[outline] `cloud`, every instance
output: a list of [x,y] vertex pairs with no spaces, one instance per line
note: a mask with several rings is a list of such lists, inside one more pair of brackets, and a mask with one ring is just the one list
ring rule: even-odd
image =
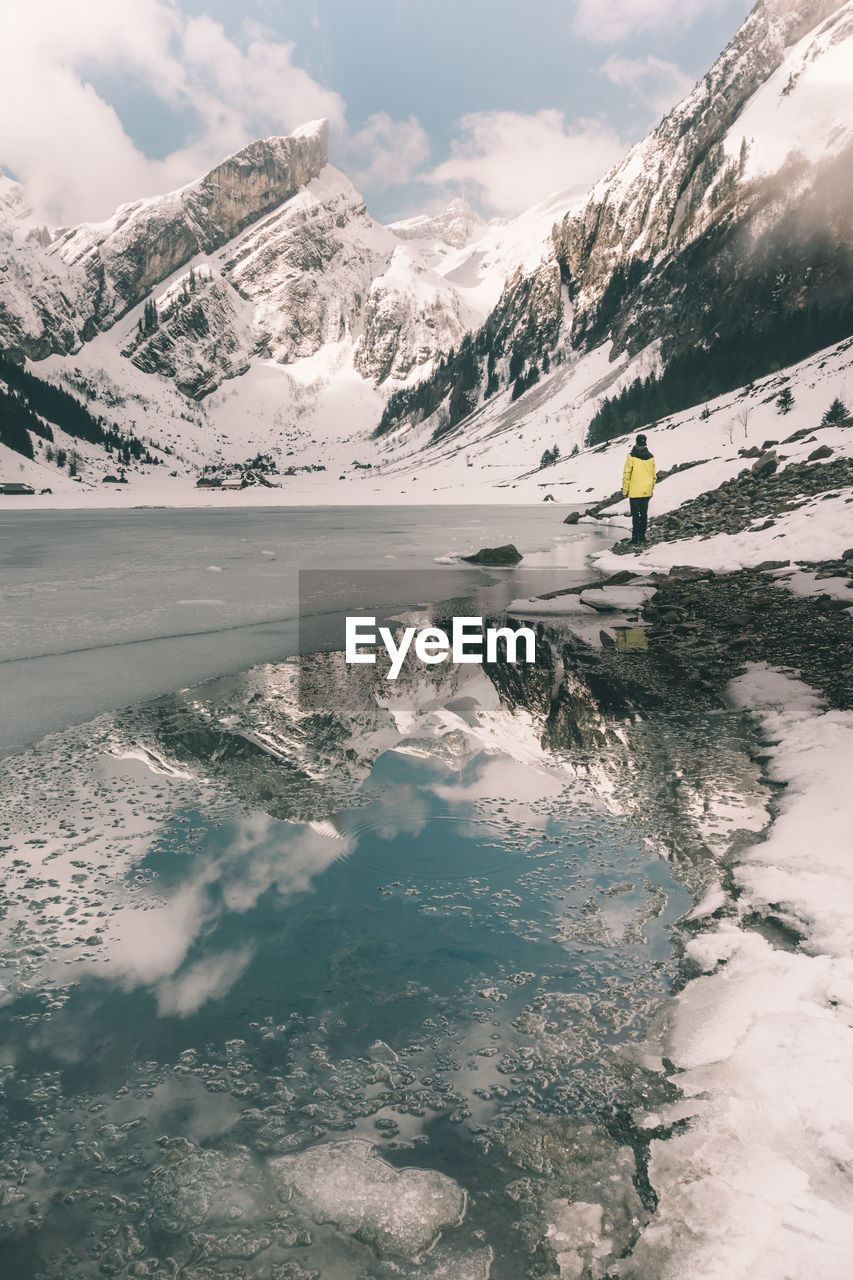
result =
[[[344,101],[294,63],[294,44],[273,39],[255,23],[245,23],[237,41],[229,38],[221,25],[208,17],[183,15],[175,0],[110,0],[37,0],[27,5],[5,5],[0,12],[0,43],[4,50],[4,72],[0,80],[0,165],[23,181],[33,202],[46,217],[65,223],[105,217],[121,202],[169,190],[200,175],[226,155],[259,136],[287,132],[310,119],[325,116],[340,127],[344,120]],[[183,142],[164,157],[152,159],[134,144],[112,104],[94,86],[99,81],[115,82],[150,100],[153,107],[174,114],[176,136],[183,121]]]
[[577,33],[595,42],[614,43],[636,34],[674,25],[682,29],[688,27],[703,13],[720,7],[722,0],[684,0],[677,6],[672,4],[672,0],[578,0],[574,25]]
[[357,187],[378,192],[392,187],[407,185],[413,180],[417,171],[429,159],[430,145],[426,132],[415,116],[403,121],[395,121],[385,112],[379,112],[369,117],[364,127],[350,136],[344,147],[345,155],[353,167],[352,178]]
[[98,959],[109,958],[111,977],[121,982],[126,989],[155,983],[172,975],[181,966],[210,912],[205,893],[205,876],[184,886],[169,899],[121,907],[114,912],[104,933],[104,948]]
[[566,192],[569,199],[582,196],[604,172],[624,154],[625,144],[612,129],[595,121],[581,121],[569,129],[561,111],[546,108],[532,115],[513,112],[474,113],[459,120],[460,135],[452,144],[450,158],[436,167],[427,177],[428,182],[457,190],[463,184],[472,190],[485,209],[510,218],[556,191]]
[[649,107],[656,117],[662,116],[693,88],[693,80],[675,64],[652,55],[642,58],[630,59],[613,55],[602,65],[601,71],[614,85],[628,89],[635,100]]
[[253,958],[254,948],[247,946],[205,958],[189,966],[177,977],[161,983],[157,990],[157,1003],[160,1016],[175,1015],[181,1017],[186,1017],[196,1012],[207,1000],[222,998],[242,975]]

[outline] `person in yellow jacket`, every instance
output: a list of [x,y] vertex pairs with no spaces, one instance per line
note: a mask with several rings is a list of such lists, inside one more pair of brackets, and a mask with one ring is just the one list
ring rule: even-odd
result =
[[645,541],[649,502],[657,479],[655,460],[647,447],[647,438],[643,433],[636,436],[636,442],[626,460],[623,475],[623,495],[629,498],[632,521],[632,545],[639,545]]

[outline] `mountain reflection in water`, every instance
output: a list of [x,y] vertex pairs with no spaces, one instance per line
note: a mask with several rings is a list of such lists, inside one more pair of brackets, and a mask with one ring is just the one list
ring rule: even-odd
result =
[[[3,1251],[15,1276],[147,1275],[331,1276],[515,1276],[525,1268],[556,1173],[522,1153],[546,1125],[552,1150],[575,1150],[576,1178],[583,1178],[584,1149],[613,1162],[626,1223],[637,1219],[631,1151],[610,1135],[615,1119],[635,1106],[638,1088],[660,1088],[625,1050],[668,991],[675,969],[668,928],[690,905],[690,896],[606,795],[607,770],[599,756],[546,751],[541,744],[543,715],[504,694],[482,667],[410,672],[392,691],[369,670],[343,674],[337,653],[291,663],[264,667],[70,730],[21,756],[4,780],[6,880],[3,1181],[7,1199]],[[303,1166],[292,1166],[301,1194],[282,1191],[280,1158],[346,1140],[369,1142],[383,1161],[364,1164],[364,1146],[334,1147],[336,1163],[366,1178],[365,1207],[394,1176],[384,1165],[436,1171],[468,1193],[463,1220],[437,1219],[442,1241],[426,1258],[402,1250],[389,1261],[362,1209],[359,1224],[307,1195]],[[304,700],[306,666],[325,697]]]

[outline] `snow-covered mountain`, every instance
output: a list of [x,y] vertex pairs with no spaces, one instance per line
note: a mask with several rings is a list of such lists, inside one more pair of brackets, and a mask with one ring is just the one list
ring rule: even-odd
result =
[[[327,165],[328,124],[319,121],[290,136],[259,141],[226,160],[200,181],[171,194],[124,206],[107,222],[54,233],[34,228],[21,191],[5,178],[0,216],[7,256],[17,274],[4,291],[0,339],[7,350],[30,357],[74,353],[97,334],[115,327],[138,303],[150,303],[135,336],[121,343],[123,354],[142,370],[172,378],[187,397],[199,399],[227,378],[245,371],[247,358],[256,353],[285,364],[316,353],[323,345],[361,336],[373,284],[381,296],[395,295],[397,312],[420,311],[422,288],[405,306],[406,266],[411,259],[412,278],[429,274],[392,231],[372,221],[352,184]],[[430,279],[427,312],[447,312],[447,326],[434,324],[439,345],[451,345],[462,331],[457,293]],[[425,352],[422,333],[415,348],[398,341],[378,376],[432,357],[435,346]],[[373,325],[384,329],[383,309],[371,298]],[[376,376],[373,359],[366,354],[362,361],[366,376]],[[379,342],[369,325],[365,345],[368,351]]]
[[[556,214],[551,250],[534,269],[514,277],[474,344],[477,366],[473,374],[457,361],[425,387],[399,395],[390,404],[382,424],[393,450],[426,449],[427,456],[512,430],[524,436],[526,419],[540,419],[546,404],[560,425],[561,445],[582,445],[601,400],[654,373],[661,384],[619,406],[618,421],[600,422],[599,440],[749,382],[853,333],[853,5],[835,0],[761,0],[706,77],[574,208]],[[451,394],[461,377],[469,387],[466,413],[452,413]],[[558,272],[563,288],[552,287]]]
[[788,0],[763,0],[695,90],[593,191],[582,214],[565,217],[557,238],[557,255],[574,294],[574,342],[611,333],[617,349],[637,350],[659,336],[665,340],[664,355],[680,347],[679,335],[710,343],[717,327],[749,306],[749,325],[806,302],[815,289],[814,270],[821,271],[821,305],[847,298],[850,264],[835,273],[822,258],[853,242],[850,202],[853,139],[853,6],[830,0],[793,4]]
[[[29,359],[34,372],[85,396],[93,412],[168,454],[179,471],[209,462],[239,462],[263,452],[304,465],[337,466],[336,450],[377,426],[388,391],[417,382],[484,320],[500,296],[509,270],[541,256],[554,218],[539,219],[537,241],[484,221],[459,200],[439,214],[385,228],[369,216],[359,192],[327,160],[328,125],[321,120],[285,138],[264,139],[228,158],[202,179],[174,193],[125,205],[107,222],[56,231],[38,224],[19,185],[4,177],[0,189],[0,257],[4,276],[0,305],[0,351],[13,360]],[[73,445],[87,473],[99,454]],[[99,471],[115,471],[108,458]]]
[[[239,463],[261,452],[288,466],[321,466],[355,477],[353,457],[394,482],[465,460],[506,480],[535,465],[541,441],[583,447],[592,421],[593,442],[735,389],[853,333],[853,0],[762,0],[696,89],[579,202],[558,194],[511,222],[486,223],[459,200],[442,212],[383,227],[372,219],[350,181],[327,163],[325,122],[254,143],[180,191],[121,207],[106,223],[54,230],[38,225],[18,184],[0,178],[0,350],[87,399],[92,412],[169,458],[179,474],[211,462]],[[81,453],[98,480],[98,445]]]

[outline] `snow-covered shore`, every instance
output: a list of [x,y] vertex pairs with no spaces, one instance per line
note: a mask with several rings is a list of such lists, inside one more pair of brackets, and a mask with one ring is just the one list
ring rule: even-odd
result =
[[[688,945],[688,957],[703,970],[672,1002],[668,1027],[657,1050],[677,1069],[670,1076],[684,1100],[641,1120],[650,1129],[688,1119],[687,1130],[651,1144],[650,1180],[660,1199],[656,1212],[620,1275],[677,1280],[694,1277],[761,1280],[835,1280],[848,1272],[853,1245],[853,981],[853,866],[849,857],[853,807],[849,785],[853,746],[853,711],[829,710],[809,687],[789,673],[755,664],[730,685],[732,702],[754,713],[768,744],[768,776],[784,787],[766,840],[743,851],[732,870],[734,895],[726,899],[734,914],[715,922],[723,907],[720,893],[711,894],[693,915],[708,913],[710,927]],[[755,913],[781,921],[800,942],[784,946],[754,928]]]

